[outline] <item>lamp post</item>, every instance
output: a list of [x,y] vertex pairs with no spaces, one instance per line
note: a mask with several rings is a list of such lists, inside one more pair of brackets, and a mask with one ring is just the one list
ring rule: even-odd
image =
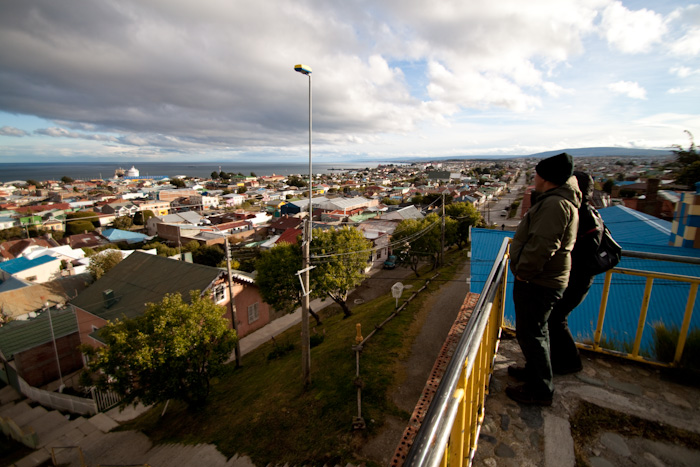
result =
[[295,71],[308,76],[309,91],[308,95],[309,101],[308,111],[309,115],[309,215],[304,225],[303,250],[303,262],[302,266],[303,276],[303,291],[301,317],[302,330],[301,334],[302,362],[302,373],[304,386],[308,386],[310,382],[310,350],[309,319],[310,297],[310,245],[312,234],[312,217],[313,213],[312,202],[313,185],[312,174],[312,79],[311,75],[312,71],[311,67],[301,64],[294,66]]

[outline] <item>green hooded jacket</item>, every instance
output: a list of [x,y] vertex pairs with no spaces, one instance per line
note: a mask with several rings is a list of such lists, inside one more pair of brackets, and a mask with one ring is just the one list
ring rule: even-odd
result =
[[547,191],[539,195],[519,224],[510,247],[510,268],[514,275],[525,281],[551,288],[559,289],[567,287],[571,265],[570,253],[575,244],[578,226],[578,211],[582,197],[576,178],[572,175],[565,184]]

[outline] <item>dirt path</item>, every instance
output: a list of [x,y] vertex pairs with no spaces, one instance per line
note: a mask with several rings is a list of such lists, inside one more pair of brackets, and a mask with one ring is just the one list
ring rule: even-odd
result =
[[[469,277],[470,263],[467,261],[451,281],[444,283],[438,291],[431,293],[413,325],[421,328],[412,345],[408,358],[401,363],[395,386],[389,396],[400,409],[412,413],[450,329],[469,290],[465,280]],[[374,437],[367,442],[359,452],[363,457],[383,465],[388,465],[399,443],[407,422],[395,416],[387,416],[385,424]]]

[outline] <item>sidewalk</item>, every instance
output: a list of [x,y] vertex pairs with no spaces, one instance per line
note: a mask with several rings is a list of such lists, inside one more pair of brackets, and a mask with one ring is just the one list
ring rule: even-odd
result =
[[501,340],[485,408],[485,415],[473,464],[476,467],[490,467],[496,465],[541,465],[547,467],[572,466],[576,463],[573,436],[576,430],[596,433],[580,451],[586,462],[595,467],[624,466],[683,466],[700,465],[700,451],[684,447],[679,439],[673,443],[660,440],[649,439],[634,434],[634,427],[621,418],[613,429],[598,430],[597,426],[576,426],[569,423],[582,402],[654,423],[663,431],[671,427],[691,432],[700,438],[700,388],[678,384],[665,379],[661,371],[654,367],[590,352],[583,352],[584,371],[574,375],[555,376],[554,404],[550,407],[527,406],[513,402],[504,394],[505,386],[518,383],[507,375],[507,366],[514,364],[523,364],[523,358],[516,340],[507,336]]
[[[293,312],[283,316],[269,323],[263,327],[240,339],[240,345],[241,357],[252,351],[272,338],[284,332],[295,325],[301,322],[301,307]],[[311,309],[317,312],[335,302],[328,299],[324,301],[317,299],[310,302]],[[235,352],[232,352],[227,363],[235,361]]]

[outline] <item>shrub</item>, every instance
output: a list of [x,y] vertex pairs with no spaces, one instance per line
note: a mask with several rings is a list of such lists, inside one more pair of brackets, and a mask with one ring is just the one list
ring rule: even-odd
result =
[[[668,328],[662,323],[654,325],[654,348],[655,358],[661,362],[672,362],[674,358],[679,338],[680,332],[677,326]],[[695,329],[689,330],[684,347],[684,350],[679,363],[679,367],[692,370],[700,370],[700,329]]]

